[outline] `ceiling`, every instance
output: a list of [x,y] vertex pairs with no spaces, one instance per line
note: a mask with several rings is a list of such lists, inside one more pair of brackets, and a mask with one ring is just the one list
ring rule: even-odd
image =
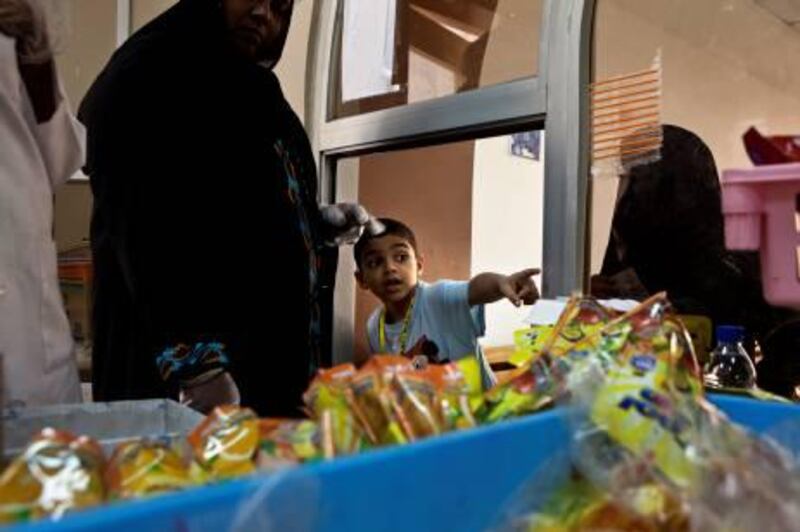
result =
[[800,31],[800,0],[754,0],[756,3],[787,24]]

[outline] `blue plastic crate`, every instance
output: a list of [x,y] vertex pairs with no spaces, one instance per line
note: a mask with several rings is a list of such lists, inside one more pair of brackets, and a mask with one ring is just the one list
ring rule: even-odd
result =
[[[42,522],[16,529],[29,531],[80,531],[99,530],[121,532],[150,530],[187,532],[240,530],[407,531],[459,531],[482,530],[495,522],[502,507],[536,469],[568,446],[568,433],[559,409],[502,424],[451,434],[410,445],[371,452],[363,455],[293,469],[278,475],[256,477],[136,502],[122,503],[73,515],[58,523]],[[793,420],[800,422],[800,406],[758,402],[746,398],[719,396],[713,399],[734,420],[759,433]],[[234,525],[244,505],[249,505],[250,519],[237,529]],[[799,439],[788,443],[800,453]]]

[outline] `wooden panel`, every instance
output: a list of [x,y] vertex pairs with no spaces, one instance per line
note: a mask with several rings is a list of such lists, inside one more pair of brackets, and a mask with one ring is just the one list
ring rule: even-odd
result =
[[431,0],[411,0],[411,4],[434,12],[477,28],[482,28],[485,30],[491,27],[494,17],[497,4],[497,0],[457,0],[453,1]]
[[510,345],[506,346],[500,346],[483,348],[484,353],[490,365],[507,363],[509,359],[515,350],[515,346]]

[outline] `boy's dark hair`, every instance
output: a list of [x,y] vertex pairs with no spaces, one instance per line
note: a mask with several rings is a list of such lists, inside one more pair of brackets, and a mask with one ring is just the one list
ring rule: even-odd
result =
[[358,269],[361,269],[361,263],[367,244],[372,240],[391,235],[401,238],[407,241],[415,253],[418,253],[416,238],[412,230],[405,224],[397,220],[389,218],[379,218],[378,220],[385,226],[385,230],[381,233],[377,235],[370,235],[365,232],[354,246],[354,258]]

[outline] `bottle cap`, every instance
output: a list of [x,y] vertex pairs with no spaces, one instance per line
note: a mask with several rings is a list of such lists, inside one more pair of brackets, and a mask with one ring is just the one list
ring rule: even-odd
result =
[[745,337],[745,328],[741,326],[727,325],[721,325],[716,328],[717,343],[736,343],[744,341]]

